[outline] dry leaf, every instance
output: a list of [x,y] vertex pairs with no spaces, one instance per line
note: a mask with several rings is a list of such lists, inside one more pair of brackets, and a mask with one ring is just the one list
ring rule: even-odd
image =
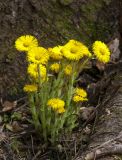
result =
[[94,158],[94,153],[92,152],[90,153],[88,153],[85,158],[85,160],[93,160]]
[[83,130],[85,134],[89,135],[91,132],[91,130],[89,126],[86,126]]
[[8,130],[13,132],[13,128],[11,124],[6,124],[6,129],[8,129]]
[[[87,121],[88,120],[92,120],[94,118],[95,114],[92,113],[94,113],[95,108],[93,107],[87,107],[89,108],[85,107],[81,107],[80,110],[80,115],[79,115],[81,119]],[[92,115],[93,114],[93,117]]]
[[5,112],[9,111],[15,108],[17,104],[17,101],[9,102],[11,101],[5,101],[2,105],[3,107],[2,111]]
[[113,61],[113,62],[119,59],[120,53],[119,44],[119,40],[120,39],[116,38],[113,40],[108,44],[111,51],[111,61]]
[[98,158],[94,158],[102,153],[101,152],[100,150],[96,150],[95,152],[91,152],[86,155],[85,160],[93,160]]
[[18,132],[23,130],[23,128],[19,125],[17,121],[15,121],[11,124],[6,124],[6,128],[12,132]]
[[23,129],[19,124],[17,121],[14,121],[13,124],[12,122],[13,132],[19,132],[23,130]]
[[96,63],[96,67],[101,71],[104,71],[105,69],[105,64],[101,62],[97,61]]
[[6,135],[4,134],[6,133],[0,132],[0,143],[3,142],[5,142],[7,139]]
[[107,114],[107,115],[111,115],[111,111],[110,110],[106,108],[106,110],[105,110]]

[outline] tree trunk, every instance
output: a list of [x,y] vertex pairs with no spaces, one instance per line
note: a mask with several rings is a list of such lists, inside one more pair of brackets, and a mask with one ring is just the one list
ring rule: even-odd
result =
[[[99,112],[99,118],[97,119],[97,123],[94,132],[94,134],[90,137],[91,141],[88,147],[87,152],[83,153],[81,153],[81,157],[79,154],[79,157],[75,160],[92,160],[96,159],[103,160],[115,160],[115,157],[119,159],[121,159],[122,155],[122,67],[120,71],[118,74],[117,74],[112,82],[112,84],[108,89],[102,104],[100,105]],[[121,67],[122,66],[122,62],[121,61],[119,67]]]
[[25,82],[25,64],[24,60],[23,55],[18,53],[14,48],[14,43],[16,38],[22,35],[27,34],[31,34],[35,36],[39,39],[40,45],[47,47],[65,43],[70,39],[74,39],[82,41],[86,44],[90,45],[92,41],[96,40],[100,40],[107,41],[111,39],[117,31],[118,26],[118,22],[117,18],[119,14],[119,6],[120,0],[59,0],[0,0],[0,42],[1,46],[0,55],[0,63],[1,67],[0,76],[0,95],[4,97],[12,97],[23,94],[22,87]]

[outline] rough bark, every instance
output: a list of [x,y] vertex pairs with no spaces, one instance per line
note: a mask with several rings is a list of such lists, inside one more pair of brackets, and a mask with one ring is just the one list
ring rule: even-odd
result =
[[96,159],[105,160],[113,160],[118,157],[118,159],[122,157],[122,70],[121,65],[122,67],[122,61],[119,66],[121,70],[118,73],[115,77],[111,84],[111,85],[108,89],[102,104],[101,104],[99,109],[99,113],[96,126],[94,130],[94,134],[89,138],[91,139],[88,147],[87,152],[83,153],[80,154],[82,155],[78,157],[77,160],[92,160]]
[[117,18],[119,14],[119,6],[120,0],[59,0],[0,0],[0,44],[1,48],[0,53],[0,64],[1,68],[0,75],[0,94],[7,96],[15,95],[19,94],[20,95],[22,91],[22,87],[25,82],[25,65],[23,55],[19,55],[14,48],[14,42],[17,37],[24,34],[31,34],[35,36],[39,39],[41,45],[48,47],[53,46],[59,44],[63,44],[70,39],[75,39],[83,41],[89,45],[93,41],[97,39],[103,40],[105,41],[110,39],[114,34],[117,30],[118,24]]

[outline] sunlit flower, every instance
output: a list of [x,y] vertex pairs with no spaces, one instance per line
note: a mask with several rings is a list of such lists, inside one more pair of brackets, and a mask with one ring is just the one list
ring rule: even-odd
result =
[[25,35],[20,37],[15,41],[15,46],[18,51],[28,51],[31,49],[29,48],[37,47],[38,46],[38,42],[36,38],[33,36],[29,35]]
[[28,61],[39,64],[46,64],[48,62],[49,58],[49,54],[48,50],[42,47],[35,47],[30,50],[29,51],[27,55],[27,57]]
[[64,70],[64,73],[67,75],[71,75],[72,73],[72,66],[71,65],[67,65]]
[[83,101],[87,101],[88,99],[87,100],[87,95],[86,91],[80,88],[76,88],[75,91],[73,98],[73,101],[76,102]]
[[49,99],[47,103],[47,105],[59,113],[61,113],[65,112],[64,105],[65,107],[65,102],[62,100],[58,98],[51,98],[53,99]]
[[37,85],[25,85],[23,89],[25,92],[33,92],[37,91]]
[[56,109],[57,113],[64,113],[65,111],[64,107],[59,108],[57,111]]
[[89,100],[86,98],[84,98],[80,96],[77,95],[73,97],[73,101],[76,102],[80,102],[81,100],[81,102]]
[[45,81],[46,77],[46,70],[45,66],[41,65],[40,63],[39,68],[38,70],[38,65],[36,64],[30,64],[28,67],[28,74],[32,77],[36,79],[40,78],[39,77],[39,70],[40,72],[40,76],[42,79],[42,81]]
[[81,45],[82,47],[82,43],[79,42],[74,40],[70,40],[62,49],[61,51],[62,51],[64,57],[70,60],[79,60],[84,56],[82,52]]
[[109,62],[110,58],[110,51],[106,44],[100,41],[95,41],[93,44],[93,51],[97,59],[101,62],[105,63]]
[[76,88],[75,90],[75,94],[76,94],[83,97],[87,97],[87,94],[85,90],[80,88]]
[[62,51],[61,53],[62,46],[55,46],[57,47],[49,48],[48,47],[49,54],[52,59],[57,60],[61,60],[63,58]]
[[56,73],[58,73],[60,68],[60,64],[56,63],[55,63],[51,65],[50,68],[50,69]]
[[88,48],[89,47],[86,47],[83,43],[81,47],[81,48],[83,56],[91,57],[92,55]]

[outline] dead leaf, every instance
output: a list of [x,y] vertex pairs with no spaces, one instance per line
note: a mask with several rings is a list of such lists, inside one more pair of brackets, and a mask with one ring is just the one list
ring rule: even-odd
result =
[[86,126],[83,130],[85,134],[89,135],[91,132],[91,128],[88,126]]
[[111,111],[110,110],[106,108],[106,110],[105,110],[108,116],[111,115]]
[[104,71],[105,70],[105,66],[107,66],[103,63],[98,61],[96,62],[96,66],[100,71]]
[[0,132],[0,143],[3,142],[4,142],[8,139],[4,132]]
[[103,153],[99,150],[94,151],[96,152],[91,152],[86,155],[85,160],[91,160],[98,159],[98,156],[102,154]]
[[116,38],[115,39],[111,41],[108,45],[111,51],[111,61],[115,62],[115,61],[119,59],[120,53],[119,44],[119,40],[120,39]]
[[93,152],[89,153],[88,153],[85,158],[85,160],[93,160],[95,155],[94,154]]
[[11,124],[6,124],[6,129],[8,129],[8,130],[13,132],[13,128]]
[[[80,109],[80,113],[79,117],[83,120],[87,121],[88,120],[92,120],[93,119],[95,115],[94,112],[95,108],[93,107],[81,107]],[[92,116],[92,114],[93,114],[93,115]]]
[[14,121],[13,124],[12,122],[13,132],[19,132],[23,130],[23,129],[19,124],[17,121]]
[[3,108],[2,111],[5,112],[9,111],[15,108],[17,104],[17,101],[9,102],[11,101],[5,101],[2,105]]
[[17,121],[15,121],[11,124],[6,124],[6,127],[9,131],[14,132],[18,132],[23,130],[23,129],[19,124]]

